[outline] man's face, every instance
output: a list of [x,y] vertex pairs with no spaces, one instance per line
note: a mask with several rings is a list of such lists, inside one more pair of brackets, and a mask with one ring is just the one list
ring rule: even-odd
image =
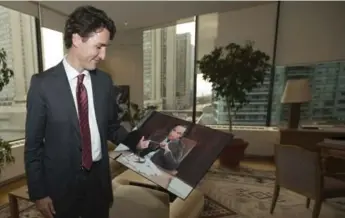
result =
[[169,133],[168,138],[170,140],[176,140],[181,138],[186,130],[186,128],[182,126],[177,126]]
[[103,28],[90,35],[88,38],[83,38],[76,34],[73,35],[73,46],[75,46],[76,54],[79,62],[82,68],[88,70],[94,70],[100,61],[105,59],[106,53],[106,48],[108,45],[110,39],[110,35],[109,31],[105,28]]

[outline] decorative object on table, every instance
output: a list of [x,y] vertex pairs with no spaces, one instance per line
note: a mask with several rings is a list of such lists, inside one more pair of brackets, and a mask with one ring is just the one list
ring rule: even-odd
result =
[[[254,49],[254,42],[248,42],[243,45],[231,43],[223,47],[217,47],[209,54],[203,56],[197,63],[204,79],[212,84],[212,88],[216,99],[222,100],[226,103],[227,115],[229,123],[229,131],[232,132],[233,118],[242,107],[250,102],[248,95],[253,89],[260,87],[263,83],[266,76],[272,67],[269,62],[270,58],[266,53],[256,49]],[[227,155],[227,153],[234,153],[235,156],[243,158],[244,152],[248,145],[248,143],[243,140],[237,140],[238,144],[232,144],[231,147],[226,147],[224,152],[220,155]],[[235,161],[232,166],[238,166],[239,161]],[[224,157],[222,159],[228,159],[232,157]]]
[[138,125],[141,120],[151,112],[156,110],[158,106],[150,105],[144,107],[140,107],[138,104],[131,102],[130,104],[132,112],[131,111],[131,115],[128,120],[131,124],[133,128],[134,127]]
[[302,103],[305,103],[311,101],[312,97],[311,92],[309,81],[308,79],[291,79],[286,82],[284,92],[281,99],[281,103],[285,104],[289,104],[291,105],[289,114],[288,127],[288,128],[292,128],[295,129],[299,127],[300,113],[300,108]]
[[[2,47],[0,50],[0,93],[4,87],[9,83],[10,79],[14,74],[12,69],[8,68],[7,58],[7,54],[5,50]],[[0,175],[3,168],[6,164],[9,164],[14,163],[15,159],[12,154],[11,150],[11,146],[10,143],[0,138]]]
[[117,105],[118,113],[118,118],[119,120],[123,120],[131,116],[130,105],[130,86],[128,85],[116,85],[115,87],[114,85],[116,101]]

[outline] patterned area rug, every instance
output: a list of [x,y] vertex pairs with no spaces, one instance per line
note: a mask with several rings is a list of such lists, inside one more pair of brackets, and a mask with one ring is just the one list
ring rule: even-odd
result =
[[[206,196],[205,199],[205,203],[204,210],[200,218],[221,218],[236,215],[236,213],[230,210],[212,199]],[[17,203],[19,203],[20,214],[20,218],[43,218],[43,216],[36,210],[34,205],[33,204],[29,202],[24,200],[21,200]],[[10,206],[6,205],[1,208],[0,209],[0,218],[10,218],[10,212],[9,207]]]
[[[230,209],[235,214],[218,216],[220,218],[265,218],[270,217],[274,218],[311,217],[312,214],[313,202],[312,200],[309,210],[305,207],[306,201],[305,197],[285,189],[281,188],[279,196],[273,216],[269,212],[273,193],[274,181],[274,172],[268,171],[262,173],[260,178],[260,171],[246,172],[245,168],[234,172],[230,170],[217,168],[213,167],[206,175],[200,183],[198,187],[208,197],[224,207]],[[328,200],[323,203],[319,218],[341,218],[345,217],[345,198],[337,198],[339,199]]]
[[205,196],[204,210],[203,211],[200,217],[201,218],[217,218],[228,217],[230,216],[232,217],[237,214],[219,203],[212,199],[207,196]]

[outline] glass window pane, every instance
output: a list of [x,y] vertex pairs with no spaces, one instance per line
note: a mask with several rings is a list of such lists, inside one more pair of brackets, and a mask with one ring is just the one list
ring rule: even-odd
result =
[[344,123],[345,117],[345,87],[343,84],[345,77],[345,61],[339,62],[328,62],[313,64],[309,64],[293,66],[277,67],[276,71],[273,95],[272,116],[271,115],[272,125],[286,126],[289,113],[289,104],[281,104],[280,99],[283,93],[286,81],[292,78],[309,78],[312,95],[312,99],[310,102],[302,104],[301,108],[300,125],[307,125],[330,124]]
[[0,126],[1,138],[5,140],[14,140],[24,138],[24,134],[26,110],[26,97],[30,82],[31,77],[34,73],[38,73],[37,46],[36,30],[35,21],[35,17],[13,10],[0,6],[0,49],[3,48],[7,54],[7,66],[14,71],[14,75],[6,86],[0,92],[1,121]]
[[42,27],[41,30],[42,37],[43,57],[43,66],[44,70],[46,70],[54,66],[60,62],[63,59],[64,55],[64,51],[63,34],[62,32],[56,31],[48,28]]
[[156,105],[158,109],[167,113],[178,117],[184,119],[192,121],[193,93],[194,56],[195,36],[195,21],[183,23],[172,26],[144,31],[143,36],[143,52],[144,86],[144,105]]

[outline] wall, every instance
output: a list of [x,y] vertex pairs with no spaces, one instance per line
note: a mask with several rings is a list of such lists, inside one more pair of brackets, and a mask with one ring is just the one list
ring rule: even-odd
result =
[[101,64],[99,68],[109,73],[112,77],[114,84],[121,85],[130,85],[130,97],[132,101],[142,106],[143,100],[143,59],[142,40],[143,30],[139,29],[124,32],[116,33],[116,34],[111,46],[107,49],[107,56],[105,60]]
[[243,130],[235,130],[233,131],[234,135],[238,138],[242,138],[243,139],[249,143],[249,145],[245,151],[245,155],[250,156],[271,157],[275,156],[274,155],[274,144],[279,143],[280,135],[279,131],[277,130],[269,130],[264,128],[260,130],[253,130],[249,129]]
[[222,13],[219,14],[218,19],[218,33],[215,42],[216,46],[222,46],[226,45],[231,42],[242,44],[244,44],[247,40],[254,41],[255,47],[265,52],[272,57],[273,55],[273,51],[275,27],[275,23],[277,3],[272,3],[250,8],[244,9]]
[[281,2],[281,16],[279,24],[277,51],[277,65],[312,63],[326,61],[345,60],[345,46],[344,42],[345,34],[345,2],[289,2]]

